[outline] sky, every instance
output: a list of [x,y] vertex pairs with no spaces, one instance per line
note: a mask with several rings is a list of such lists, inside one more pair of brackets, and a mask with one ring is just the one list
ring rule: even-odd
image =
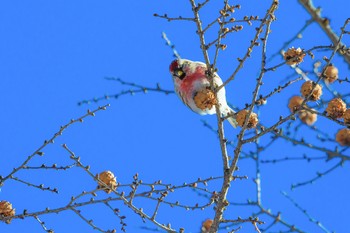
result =
[[[159,87],[172,91],[173,85],[168,69],[173,57],[172,52],[160,35],[165,32],[183,58],[199,61],[204,61],[194,23],[187,21],[169,21],[152,16],[156,13],[172,16],[193,17],[189,1],[56,1],[33,0],[29,1],[0,1],[0,89],[2,104],[0,139],[0,175],[5,176],[21,163],[64,125],[99,106],[110,104],[106,111],[98,111],[94,117],[87,117],[84,122],[71,125],[56,141],[43,149],[44,156],[35,156],[28,165],[35,166],[56,164],[62,166],[73,164],[69,154],[61,145],[66,144],[94,174],[111,169],[121,184],[131,184],[135,172],[147,184],[161,179],[166,184],[179,185],[193,181],[222,175],[222,163],[219,142],[215,133],[203,125],[203,120],[216,129],[216,118],[212,116],[199,116],[187,109],[176,95],[154,92],[129,94],[78,106],[79,102],[119,93],[133,88],[105,78],[112,77],[151,88]],[[350,209],[348,180],[350,175],[348,162],[313,183],[291,190],[291,185],[308,180],[336,165],[340,160],[292,160],[279,163],[260,163],[263,206],[275,213],[282,212],[282,219],[306,232],[327,232],[313,223],[280,192],[284,191],[328,230],[340,233],[348,231],[347,221]],[[80,168],[74,167],[65,171],[58,171],[38,169],[19,171],[15,176],[30,183],[58,188],[59,194],[43,191],[12,180],[7,180],[0,189],[0,200],[10,201],[19,214],[25,209],[31,212],[64,206],[69,202],[71,197],[96,188],[96,183]],[[284,43],[294,37],[310,17],[296,1],[281,1],[268,41],[267,58],[281,51]],[[240,110],[249,102],[259,71],[261,57],[260,48],[255,51],[234,80],[226,88],[228,102]],[[227,79],[238,64],[237,57],[243,56],[255,32],[256,23],[250,26],[243,22],[243,30],[224,39],[228,47],[219,54],[218,72],[222,79]],[[163,205],[159,210],[158,220],[162,223],[171,222],[175,229],[183,227],[189,232],[198,232],[202,221],[213,216],[213,206],[201,211],[188,211]],[[257,110],[261,124],[270,125],[289,114],[287,103],[291,96],[298,95],[302,80],[271,97],[266,105]],[[256,162],[250,158],[240,160],[237,175],[248,176],[248,180],[234,181],[228,196],[231,202],[243,203],[255,199]],[[60,232],[96,232],[72,211],[66,211],[56,214],[39,216],[48,228]],[[312,158],[325,157],[324,153],[277,140],[269,149],[261,153],[260,160],[266,160],[307,156]],[[328,17],[335,32],[339,33],[348,15],[349,2],[345,0],[331,1],[321,0],[314,4],[322,7],[322,14]],[[81,208],[82,214],[104,229],[120,229],[119,219],[104,205],[96,205]],[[330,45],[330,41],[317,24],[311,24],[291,46],[309,49],[316,45]],[[293,69],[286,65],[266,75],[260,92],[265,95],[288,80],[297,78]],[[149,232],[157,228],[149,222],[145,223],[121,202],[114,202],[113,206],[126,216],[127,232]],[[232,15],[237,19],[252,15],[263,16],[271,1],[234,1],[242,7]],[[0,223],[0,232],[45,232],[33,217],[22,220],[14,219],[11,224]],[[296,120],[291,127],[301,125],[293,137],[302,138],[333,151],[337,144],[327,141],[322,143],[315,138],[316,133]],[[191,205],[197,202],[204,203],[208,200],[189,188],[170,195],[169,200]],[[201,12],[204,26],[216,18],[222,1],[211,1]],[[239,216],[245,219],[258,210],[250,207],[230,205],[226,217],[235,219]],[[300,67],[310,73],[310,79],[316,79],[312,72],[314,62],[330,55],[331,51],[317,51],[314,60],[307,56]],[[332,137],[342,127],[320,116],[315,125]],[[146,198],[134,200],[136,205],[151,213],[155,207],[155,202]],[[340,69],[340,77],[344,79],[349,73],[348,67],[337,54],[332,62]],[[235,140],[240,128],[234,130],[225,122],[225,132],[229,140]],[[341,85],[337,83],[331,87],[343,94],[347,93],[349,83]],[[282,63],[282,57],[278,55],[268,62],[268,67]],[[277,224],[266,232],[285,232],[287,228]],[[214,26],[206,36],[207,41],[214,39],[218,30]],[[254,232],[253,225],[245,223],[239,232]],[[211,190],[220,190],[220,181],[214,181],[207,187]],[[263,214],[260,219],[267,222],[262,228],[266,228],[272,219]],[[243,149],[247,154],[256,147],[253,143]],[[272,135],[266,135],[259,143],[266,145]],[[325,90],[324,99],[329,100],[332,94]],[[350,39],[347,34],[342,42],[348,44]],[[98,198],[108,197],[103,193],[98,193]],[[228,147],[231,156],[234,148]]]

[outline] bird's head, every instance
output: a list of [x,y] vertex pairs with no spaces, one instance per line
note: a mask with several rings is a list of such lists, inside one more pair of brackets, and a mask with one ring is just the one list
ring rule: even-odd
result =
[[183,63],[184,62],[180,59],[179,59],[172,61],[172,63],[170,65],[169,70],[174,79],[175,78],[182,80],[185,78],[186,74],[184,70]]
[[181,80],[185,79],[187,77],[185,76],[190,76],[194,73],[196,72],[196,68],[198,67],[199,62],[194,62],[190,60],[184,59],[175,59],[170,65],[169,70],[173,77],[174,78]]

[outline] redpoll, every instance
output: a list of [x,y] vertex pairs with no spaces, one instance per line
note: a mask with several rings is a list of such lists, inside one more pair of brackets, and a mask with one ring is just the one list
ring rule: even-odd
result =
[[[238,124],[231,115],[235,112],[227,105],[225,93],[225,89],[223,86],[217,93],[217,99],[215,98],[215,94],[210,87],[210,82],[206,74],[207,68],[206,64],[200,62],[196,62],[185,59],[177,59],[172,62],[169,69],[172,76],[176,92],[184,104],[188,106],[193,111],[201,115],[211,114],[216,114],[215,105],[219,102],[220,110],[224,118],[225,116],[234,128]],[[223,83],[220,77],[214,72],[213,79],[215,87],[220,87]]]

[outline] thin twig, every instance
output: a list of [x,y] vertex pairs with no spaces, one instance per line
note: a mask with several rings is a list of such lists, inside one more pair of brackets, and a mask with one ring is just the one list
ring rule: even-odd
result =
[[44,153],[42,151],[46,146],[52,143],[54,143],[54,140],[58,137],[62,135],[63,131],[75,123],[79,122],[83,122],[84,119],[91,116],[95,116],[95,113],[102,110],[107,110],[105,109],[111,105],[108,104],[103,106],[99,107],[92,111],[88,110],[86,114],[76,119],[70,119],[72,120],[68,123],[60,127],[59,131],[58,131],[49,139],[44,141],[44,143],[30,155],[27,158],[21,165],[13,169],[14,170],[7,175],[8,176],[2,177],[0,175],[0,186],[2,186],[5,181],[13,176],[14,174],[23,169],[27,166],[28,162],[36,156],[38,155],[43,157]]
[[51,229],[47,229],[46,224],[45,226],[45,222],[42,222],[39,218],[38,216],[33,216],[39,223],[45,232],[46,231],[48,233],[53,233],[55,232]]
[[37,185],[31,183],[20,179],[16,177],[11,176],[10,179],[14,180],[27,185],[31,187],[37,188],[44,191],[48,191],[58,194],[59,192],[57,188],[44,187],[44,185],[43,184]]
[[319,179],[321,179],[321,178],[335,170],[337,168],[343,165],[343,161],[341,161],[329,169],[324,172],[318,172],[316,176],[316,177],[313,178],[309,180],[295,184],[292,184],[291,187],[292,190],[299,187],[310,184],[312,184]]
[[122,85],[130,86],[132,87],[136,87],[136,89],[134,89],[124,90],[118,93],[109,95],[105,95],[101,97],[94,98],[86,100],[83,100],[79,102],[78,103],[79,106],[85,104],[90,104],[91,102],[95,103],[99,102],[103,100],[107,100],[111,98],[117,99],[122,96],[127,95],[133,95],[136,93],[143,93],[145,94],[149,92],[147,91],[163,93],[166,95],[176,93],[172,90],[168,90],[161,88],[159,83],[157,83],[155,88],[153,87],[146,87],[139,84],[128,82],[125,81],[119,78],[111,77],[105,77],[106,80],[115,81],[119,82]]
[[294,204],[294,206],[304,214],[309,220],[309,221],[314,223],[319,227],[325,232],[327,233],[331,233],[331,231],[327,230],[323,225],[322,223],[315,219],[311,216],[310,216],[308,212],[299,205],[294,199],[289,196],[286,192],[282,191],[281,194]]
[[[321,16],[321,12],[319,8],[315,8],[312,0],[298,0],[299,2],[312,17],[318,24],[326,34],[335,46],[340,40],[340,39],[333,30],[330,25],[330,22],[328,18],[324,17]],[[348,64],[350,67],[350,54],[346,53],[339,53],[339,50],[338,52],[344,59]],[[345,46],[341,41],[339,44],[340,47],[345,47]]]

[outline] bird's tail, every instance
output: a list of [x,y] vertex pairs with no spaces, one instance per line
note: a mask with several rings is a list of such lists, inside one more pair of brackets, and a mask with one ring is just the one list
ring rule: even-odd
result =
[[228,118],[227,119],[232,126],[232,127],[237,128],[238,124],[235,118],[231,116]]
[[232,127],[237,128],[238,124],[234,116],[232,115],[236,112],[235,111],[231,109],[231,108],[227,106],[225,109],[225,111],[223,113],[224,116],[232,126]]

